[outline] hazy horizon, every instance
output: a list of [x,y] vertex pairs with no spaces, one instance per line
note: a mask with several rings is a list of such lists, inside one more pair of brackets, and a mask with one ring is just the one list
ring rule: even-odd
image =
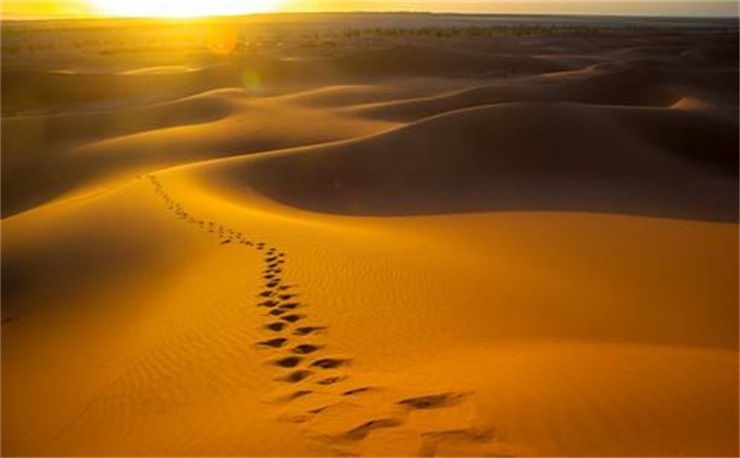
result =
[[107,0],[72,0],[64,1],[42,0],[0,0],[2,19],[106,18],[111,17],[194,17],[232,15],[245,15],[259,13],[393,12],[410,12],[486,14],[595,15],[631,16],[702,17],[738,17],[738,4],[733,1],[655,1],[647,2],[625,1],[619,2],[604,0],[570,1],[547,0],[541,1],[518,0],[500,1],[479,1],[475,0],[423,2],[416,0],[397,1],[367,0],[362,1],[302,0],[267,0],[253,1],[223,0],[216,2],[200,2],[176,3],[180,10],[183,4],[190,10],[184,14],[171,14],[174,5],[171,0],[161,0],[122,2]]

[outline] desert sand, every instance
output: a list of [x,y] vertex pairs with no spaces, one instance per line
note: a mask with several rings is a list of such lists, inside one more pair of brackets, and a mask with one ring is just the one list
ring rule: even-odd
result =
[[[2,455],[17,456],[738,456],[738,36],[735,21],[560,18],[479,18],[379,14],[258,17],[251,26],[264,38],[238,36],[243,45],[225,54],[210,41],[204,50],[171,39],[173,49],[147,48],[160,43],[157,23],[120,23],[96,28],[84,22],[42,27],[19,23],[3,28],[2,209]],[[150,30],[156,39],[147,40],[133,31]]]

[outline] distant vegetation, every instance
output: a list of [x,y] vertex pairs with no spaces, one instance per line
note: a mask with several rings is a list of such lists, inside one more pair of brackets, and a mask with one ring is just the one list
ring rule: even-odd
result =
[[[235,31],[238,44],[232,53],[286,52],[292,49],[311,48],[333,49],[350,43],[356,46],[383,46],[385,40],[513,37],[566,36],[589,37],[623,35],[639,33],[662,33],[677,25],[647,23],[643,25],[595,22],[591,24],[577,23],[489,23],[485,25],[454,25],[363,27],[357,22],[346,25],[339,23],[325,25],[308,23],[239,23],[232,20],[225,23]],[[136,21],[80,21],[3,23],[2,32],[2,52],[5,64],[14,57],[22,59],[29,55],[55,53],[78,55],[112,55],[173,52],[202,52],[208,50],[211,32],[220,23],[212,21],[197,21],[178,23],[140,20]],[[724,24],[704,28],[706,33],[720,34],[730,32],[729,37],[737,33],[737,27]]]
[[455,26],[445,27],[395,28],[378,28],[351,30],[345,31],[342,35],[346,38],[366,36],[399,37],[410,36],[443,38],[450,37],[479,37],[512,36],[520,37],[529,36],[576,35],[595,35],[604,33],[629,32],[637,28],[632,27],[628,30],[624,27],[615,27],[576,25],[542,25],[520,24],[518,25],[473,26],[461,27]]

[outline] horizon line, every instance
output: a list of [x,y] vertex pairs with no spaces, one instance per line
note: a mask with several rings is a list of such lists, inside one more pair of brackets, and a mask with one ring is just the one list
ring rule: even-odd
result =
[[[396,14],[443,15],[468,16],[505,16],[514,17],[519,16],[552,17],[572,16],[585,17],[661,18],[670,19],[735,19],[740,18],[740,8],[733,13],[725,14],[686,14],[612,13],[590,12],[552,12],[538,13],[526,12],[514,13],[442,11],[398,10],[375,11],[359,10],[344,11],[340,10],[316,11],[269,11],[250,13],[234,14],[208,15],[195,17],[173,18],[139,15],[126,16],[90,14],[60,14],[41,16],[18,14],[13,14],[9,17],[0,13],[0,21],[10,20],[15,21],[30,21],[77,20],[128,20],[135,19],[159,21],[182,22],[222,18],[239,18],[259,16],[298,15],[316,15],[329,14],[352,15],[360,14],[373,15]],[[735,0],[713,0],[714,3],[740,4]],[[663,0],[654,3],[692,3],[694,2]],[[524,0],[528,2],[537,0]],[[571,3],[584,3],[575,1]],[[640,2],[627,2],[631,3],[642,3]]]

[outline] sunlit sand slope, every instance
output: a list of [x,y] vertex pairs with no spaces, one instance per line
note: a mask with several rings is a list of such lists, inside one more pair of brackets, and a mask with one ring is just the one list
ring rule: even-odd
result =
[[[7,221],[5,267],[33,287],[12,293],[3,330],[5,403],[4,448],[9,453],[89,455],[110,454],[296,454],[356,453],[372,455],[459,454],[720,454],[736,454],[737,351],[736,233],[733,225],[621,216],[521,213],[359,219],[316,215],[273,205],[257,196],[232,200],[197,181],[165,173],[156,186],[143,179],[119,191],[68,208],[48,208]],[[42,276],[30,265],[32,246],[47,254]]]

